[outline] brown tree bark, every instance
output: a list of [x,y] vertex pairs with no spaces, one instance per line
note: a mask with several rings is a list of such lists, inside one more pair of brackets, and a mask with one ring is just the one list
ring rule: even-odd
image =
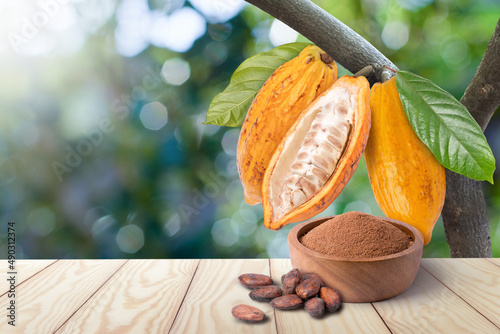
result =
[[[492,257],[489,224],[481,182],[476,181],[446,170],[447,190],[445,203],[442,214],[447,239],[452,257]],[[472,80],[460,101],[468,110],[484,131],[492,116],[500,104],[500,21],[499,21],[481,62]]]
[[[320,47],[336,61],[354,74],[370,64],[376,71],[368,77],[371,83],[383,81],[393,75],[384,66],[394,69],[398,68],[370,43],[344,24],[309,0],[245,0],[266,12],[290,26]],[[447,192],[444,209],[442,213],[446,235],[452,257],[492,257],[489,224],[481,183],[446,170],[447,186]],[[489,45],[473,79],[461,100],[484,131],[493,114],[500,104],[500,20]]]

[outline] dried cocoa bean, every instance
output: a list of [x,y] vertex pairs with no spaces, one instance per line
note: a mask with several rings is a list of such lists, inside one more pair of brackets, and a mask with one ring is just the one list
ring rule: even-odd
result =
[[296,268],[294,268],[294,269],[287,273],[284,278],[282,284],[283,282],[283,295],[294,294],[295,290],[301,279],[301,275],[300,271]]
[[258,288],[257,288],[251,291],[249,295],[251,299],[256,301],[263,302],[268,302],[272,300],[277,297],[282,296],[282,290],[279,286],[275,285],[270,285]]
[[251,274],[244,274],[239,276],[238,279],[240,283],[244,286],[248,288],[255,288],[274,284],[271,278],[271,277],[265,275],[259,274],[253,274],[249,273]]
[[324,301],[320,298],[319,297],[315,297],[310,299],[305,303],[305,309],[311,317],[318,319],[322,317],[324,315],[325,309],[325,305]]
[[303,274],[302,279],[303,281],[310,278],[314,278],[318,280],[320,284],[321,288],[322,287],[326,286],[325,282],[320,278],[320,276],[314,273],[305,273],[307,274]]
[[327,287],[322,287],[320,290],[319,297],[324,301],[326,309],[330,312],[334,312],[339,309],[339,308],[341,304],[341,298],[339,293],[335,290],[331,288]]
[[262,311],[254,307],[248,305],[242,304],[241,304],[232,308],[232,316],[239,320],[250,323],[254,323],[263,321],[265,318],[265,313]]
[[296,288],[296,293],[299,297],[303,299],[307,299],[309,298],[317,295],[320,289],[320,283],[317,279],[313,278],[309,278],[300,282]]
[[270,305],[274,308],[282,310],[290,310],[300,308],[303,304],[303,303],[302,299],[295,294],[290,294],[275,298],[271,301]]

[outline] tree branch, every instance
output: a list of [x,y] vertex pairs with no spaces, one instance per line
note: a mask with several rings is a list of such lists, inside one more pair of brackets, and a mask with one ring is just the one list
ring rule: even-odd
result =
[[[446,172],[447,188],[445,203],[442,214],[447,239],[452,257],[492,257],[489,224],[485,202],[480,182],[470,179],[447,170]],[[471,82],[467,88],[461,101],[484,131],[492,116],[500,104],[500,20],[499,20],[484,56]]]
[[356,73],[368,65],[372,65],[376,71],[367,78],[372,83],[382,81],[382,75],[390,77],[395,75],[383,67],[386,66],[397,70],[396,66],[371,44],[350,28],[316,5],[308,0],[289,0],[285,1],[267,0],[245,0],[258,7],[286,24],[300,33],[321,48],[327,53],[337,62],[351,72]]

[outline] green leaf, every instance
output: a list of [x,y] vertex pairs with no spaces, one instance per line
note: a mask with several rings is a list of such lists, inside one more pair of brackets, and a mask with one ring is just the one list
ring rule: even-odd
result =
[[495,160],[493,154],[481,129],[465,107],[450,94],[429,80],[407,71],[398,71],[396,80],[398,92],[409,121],[417,135],[432,152],[440,163],[450,170],[476,180],[486,180],[493,184],[493,173],[495,169]]
[[229,84],[224,91],[220,93],[213,99],[207,112],[207,118],[204,124],[212,124],[222,126],[236,127],[241,125],[252,102],[257,93],[274,71],[284,63],[296,57],[309,43],[289,43],[277,47],[268,51],[257,54],[245,60],[235,71],[232,76]]

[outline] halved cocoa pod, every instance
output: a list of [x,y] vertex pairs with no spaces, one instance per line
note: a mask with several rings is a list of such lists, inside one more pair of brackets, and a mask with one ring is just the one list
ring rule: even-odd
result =
[[315,296],[319,293],[320,287],[320,283],[317,279],[313,278],[308,278],[310,279],[302,280],[296,288],[296,293],[300,298],[305,299]]
[[306,273],[302,275],[302,281],[307,280],[305,279],[313,278],[317,279],[320,284],[321,288],[322,287],[326,286],[325,282],[322,280],[320,276],[314,273]]
[[254,307],[248,305],[242,304],[241,304],[232,308],[232,315],[237,319],[245,322],[254,323],[263,321],[265,318],[265,313],[262,311]]
[[268,302],[272,300],[277,297],[282,296],[283,293],[281,288],[279,286],[275,285],[269,285],[263,287],[257,288],[253,290],[249,293],[250,298],[253,300],[261,302]]
[[254,274],[250,273],[248,274],[243,274],[238,277],[239,282],[244,286],[248,288],[255,288],[274,284],[270,276],[259,274]]
[[334,312],[338,310],[341,304],[341,298],[339,293],[334,289],[327,287],[322,287],[320,290],[319,297],[325,302],[325,306],[328,311],[330,312]]
[[270,305],[274,308],[282,310],[289,310],[296,309],[302,307],[303,303],[302,299],[295,294],[288,294],[290,295],[286,295],[279,297],[275,298],[271,301]]
[[300,271],[296,268],[294,268],[286,274],[285,275],[283,279],[282,277],[283,291],[283,295],[293,294],[294,293],[297,286],[300,282],[301,278],[301,274]]
[[309,315],[314,318],[317,319],[321,318],[324,315],[325,311],[325,304],[323,300],[320,298],[317,297],[309,299],[304,306]]
[[262,202],[262,182],[265,171],[276,148],[283,137],[302,111],[318,96],[331,86],[337,77],[337,67],[333,59],[315,45],[310,45],[302,50],[298,56],[286,62],[273,72],[259,91],[252,103],[242,126],[237,147],[237,165],[240,179],[244,189],[245,200],[249,204],[254,205]]
[[366,78],[344,76],[336,81],[333,86],[317,98],[303,111],[284,137],[275,151],[264,176],[262,191],[263,195],[264,223],[267,228],[277,230],[290,223],[309,219],[327,208],[339,194],[349,180],[356,169],[367,142],[371,120],[369,105],[369,84]]

